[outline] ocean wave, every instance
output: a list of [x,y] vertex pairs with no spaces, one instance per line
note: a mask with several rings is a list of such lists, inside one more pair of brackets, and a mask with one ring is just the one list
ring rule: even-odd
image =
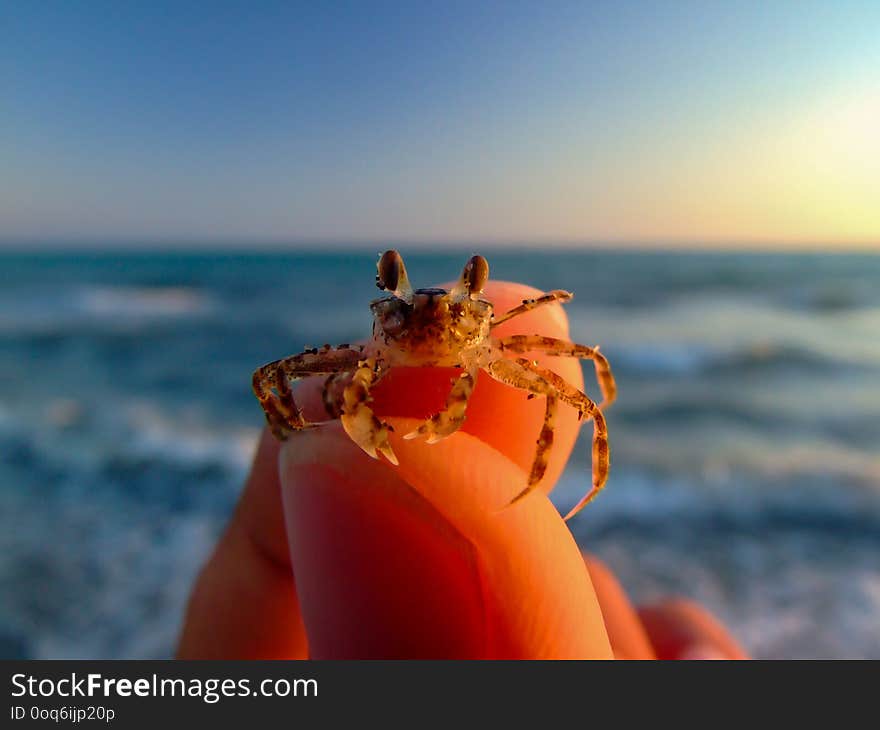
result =
[[56,398],[37,409],[29,409],[26,401],[17,408],[2,409],[7,418],[0,418],[0,449],[5,455],[4,466],[17,471],[14,481],[22,480],[43,485],[57,497],[63,496],[70,484],[93,482],[95,499],[104,499],[108,493],[121,488],[143,500],[160,499],[180,488],[187,493],[179,499],[188,500],[198,494],[203,484],[228,484],[233,492],[238,488],[250,464],[260,432],[259,424],[244,425],[219,421],[201,409],[189,409],[181,413],[146,401],[137,400],[117,403],[114,408],[96,409],[87,402],[69,398]]
[[260,429],[213,422],[202,412],[177,413],[149,402],[117,403],[115,408],[99,412],[74,399],[58,397],[34,414],[7,407],[8,424],[0,429],[0,450],[9,457],[0,461],[0,482],[13,487],[0,492],[0,511],[8,521],[8,529],[0,530],[0,584],[17,588],[0,598],[0,656],[30,658],[130,657],[159,658],[171,656],[186,600],[197,572],[227,520],[243,482]]
[[7,658],[167,658],[172,656],[186,601],[199,568],[214,545],[227,516],[195,509],[183,514],[158,507],[136,509],[127,493],[105,494],[99,499],[82,498],[54,504],[52,509],[42,508],[40,494],[3,495],[4,514],[15,528],[0,531],[0,583],[16,588],[5,592],[0,604],[0,656]]
[[776,529],[765,533],[758,529],[748,532],[717,531],[714,524],[675,523],[662,535],[645,534],[638,527],[597,536],[585,526],[579,533],[583,544],[609,564],[625,587],[631,599],[639,604],[660,602],[674,596],[698,601],[720,619],[754,658],[854,658],[876,659],[880,654],[880,636],[876,631],[876,618],[880,611],[880,569],[876,541],[861,545],[859,540],[848,541],[845,535]]
[[732,374],[743,375],[776,372],[795,373],[864,372],[876,372],[878,368],[867,363],[845,359],[832,350],[820,352],[801,346],[760,340],[739,347],[722,350],[691,344],[667,344],[655,346],[618,346],[606,348],[605,352],[613,362],[616,371],[629,373],[676,376],[689,376],[705,374],[721,375]]
[[[661,431],[655,428],[619,428],[614,431],[618,445],[615,451],[615,463],[645,469],[658,477],[688,479],[700,484],[705,491],[715,489],[758,494],[777,493],[817,484],[836,500],[869,499],[864,506],[880,513],[880,458],[875,452],[816,434],[808,435],[806,427],[793,438],[780,429],[778,433],[725,425],[721,420],[713,423],[673,424]],[[585,444],[576,450],[574,462],[588,468],[589,447]]]
[[10,336],[33,336],[72,335],[86,328],[112,329],[137,327],[157,322],[189,320],[204,317],[217,312],[219,304],[210,293],[195,288],[179,286],[167,287],[80,285],[50,288],[37,285],[26,289],[17,287],[6,291],[0,297],[0,334]]
[[[724,500],[692,483],[630,473],[618,476],[617,482],[570,525],[582,546],[608,561],[636,601],[650,602],[675,593],[697,599],[722,619],[754,655],[766,657],[880,657],[880,644],[871,628],[880,607],[880,584],[877,579],[880,520],[846,508],[832,495],[777,495],[768,500],[731,494]],[[129,492],[115,491],[96,499],[80,498],[57,503],[52,510],[40,509],[41,494],[15,491],[2,496],[3,509],[15,529],[0,532],[0,582],[18,587],[0,601],[3,631],[0,649],[7,656],[42,658],[164,658],[173,653],[187,597],[198,570],[218,538],[232,501],[226,494],[224,511],[211,513],[198,504],[183,512],[166,503],[137,504]],[[553,498],[565,508],[579,496],[585,481],[578,475],[566,474]],[[840,628],[832,632],[815,632],[817,615]]]
[[667,375],[687,375],[697,373],[712,360],[713,354],[708,348],[692,345],[668,345],[644,347],[638,346],[615,346],[612,351],[605,354],[612,360],[615,372],[620,373],[624,372]]
[[185,287],[156,287],[96,286],[82,289],[76,292],[75,303],[82,312],[102,318],[177,318],[204,314],[212,309],[213,303],[210,297],[197,289]]
[[126,408],[126,423],[130,433],[126,449],[131,455],[141,458],[158,458],[187,465],[219,464],[232,470],[242,472],[249,466],[260,431],[257,427],[218,426],[209,424],[197,414],[189,418],[175,417],[152,404],[137,401]]
[[[702,600],[759,656],[880,656],[876,619],[880,611],[880,463],[878,456],[878,260],[844,260],[749,257],[548,256],[540,271],[527,268],[520,254],[491,260],[504,277],[574,290],[578,296],[568,308],[574,340],[601,343],[619,377],[620,399],[608,413],[614,462],[607,491],[570,525],[582,544],[606,558],[638,601],[676,592]],[[260,427],[259,409],[248,392],[247,379],[254,365],[305,346],[353,340],[369,332],[370,258],[272,258],[88,260],[76,255],[56,265],[47,260],[19,266],[0,292],[0,383],[0,502],[0,585],[16,587],[0,593],[0,654],[45,657],[169,657],[192,580],[235,505]],[[589,427],[553,499],[564,509],[581,497],[589,483]],[[425,261],[423,281],[459,262],[457,257]]]
[[[813,478],[786,485],[753,474],[749,481],[737,480],[735,485],[712,484],[698,478],[630,468],[615,471],[613,483],[589,506],[593,528],[598,530],[621,525],[640,525],[639,529],[664,530],[667,525],[704,522],[718,529],[754,531],[762,526],[768,529],[785,528],[827,531],[854,536],[860,534],[880,542],[880,491],[828,488],[833,485],[826,480]],[[551,494],[553,502],[566,509],[579,500],[588,484],[586,474],[568,468]]]
[[825,281],[799,282],[777,292],[774,298],[780,305],[820,315],[836,316],[877,307],[879,302],[873,274],[850,274]]
[[[880,654],[880,636],[873,629],[880,606],[880,500],[877,495],[855,498],[845,490],[816,485],[794,489],[764,489],[745,486],[724,491],[709,490],[700,482],[619,469],[612,485],[570,524],[580,546],[603,559],[611,566],[635,602],[652,603],[677,595],[699,601],[723,621],[753,656],[761,658],[877,658]],[[552,498],[564,513],[582,494],[585,480],[565,474]]]
[[[880,440],[880,422],[871,408],[855,409],[816,408],[807,398],[787,400],[777,392],[775,400],[766,394],[771,388],[751,390],[744,389],[738,393],[717,389],[710,385],[687,392],[654,394],[650,397],[623,399],[615,404],[612,418],[616,426],[636,429],[644,435],[649,428],[657,440],[663,442],[665,431],[679,434],[686,429],[714,429],[718,438],[737,436],[744,439],[749,434],[773,437],[773,447],[790,441],[793,436],[806,440],[821,438],[869,454]],[[760,451],[771,448],[768,442]],[[736,435],[732,429],[740,429]]]

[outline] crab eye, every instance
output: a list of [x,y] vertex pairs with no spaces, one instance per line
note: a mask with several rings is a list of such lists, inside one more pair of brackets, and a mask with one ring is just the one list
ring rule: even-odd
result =
[[479,294],[484,288],[489,276],[489,269],[487,260],[483,256],[475,255],[470,259],[465,267],[463,274],[463,278],[470,294]]
[[412,290],[401,255],[395,250],[389,250],[381,255],[377,265],[376,285],[380,289],[389,291],[408,302],[412,300]]

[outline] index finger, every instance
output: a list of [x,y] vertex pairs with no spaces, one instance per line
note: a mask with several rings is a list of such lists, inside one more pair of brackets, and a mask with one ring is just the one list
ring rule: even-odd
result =
[[[536,441],[543,421],[545,408],[542,398],[529,399],[527,392],[499,383],[481,371],[467,408],[467,416],[460,430],[471,435],[503,454],[528,475],[535,455]],[[451,382],[460,372],[450,368],[421,367],[392,369],[371,391],[372,407],[379,418],[396,417],[426,419],[444,408]],[[514,334],[537,334],[562,339],[569,338],[568,320],[561,304],[548,304],[503,323],[492,333],[496,338]],[[545,474],[537,488],[548,493],[561,475],[576,441],[580,425],[576,410],[562,404],[556,419],[553,444]],[[544,293],[527,285],[502,281],[489,281],[483,294],[494,304],[496,314],[501,314],[528,300]],[[322,399],[323,378],[310,378],[297,389],[297,400],[309,420],[322,421],[328,418]],[[527,353],[528,357],[558,374],[579,389],[585,388],[581,363],[575,359],[550,356],[544,353]],[[584,474],[585,489],[589,487],[589,474]]]
[[[370,458],[348,439],[337,424],[292,435],[282,451],[282,482],[296,580],[312,654],[323,658],[442,656],[493,658],[609,657],[610,649],[598,603],[573,537],[545,495],[537,491],[510,508],[505,507],[525,484],[543,418],[544,406],[524,393],[481,376],[461,431],[434,445],[399,437],[444,406],[453,371],[426,367],[394,370],[373,389],[371,406],[396,429],[390,436],[400,463],[397,467]],[[548,306],[505,324],[505,329],[566,338],[566,320],[557,307]],[[548,490],[561,471],[578,431],[577,415],[570,411],[557,428],[556,450],[543,485]],[[487,292],[501,311],[539,293],[521,285],[497,283]],[[320,382],[312,381],[297,393],[310,420],[324,419]],[[578,362],[534,355],[568,379],[580,385],[581,371]]]

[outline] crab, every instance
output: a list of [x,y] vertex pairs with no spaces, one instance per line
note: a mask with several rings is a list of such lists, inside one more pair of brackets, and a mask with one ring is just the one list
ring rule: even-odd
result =
[[[292,382],[312,375],[326,375],[322,400],[331,419],[339,418],[346,433],[368,455],[378,460],[380,454],[395,467],[399,463],[388,438],[392,427],[378,418],[371,409],[370,389],[394,367],[453,367],[462,371],[453,381],[444,409],[427,419],[404,439],[423,438],[431,445],[453,434],[461,427],[480,369],[499,382],[527,391],[529,398],[545,397],[545,414],[527,484],[510,502],[511,506],[532,492],[544,476],[553,442],[555,419],[560,401],[577,410],[579,419],[592,419],[592,487],[564,518],[567,522],[605,488],[611,459],[604,410],[616,397],[616,385],[608,362],[598,348],[540,335],[492,336],[495,326],[544,305],[571,301],[572,293],[554,289],[496,317],[492,302],[480,297],[490,274],[487,260],[478,254],[470,258],[456,284],[449,291],[437,288],[412,289],[401,254],[389,249],[378,258],[376,286],[390,294],[371,303],[374,321],[371,339],[366,344],[317,347],[264,365],[253,373],[253,390],[262,407],[271,431],[280,440],[286,440],[291,433],[320,425],[306,420],[293,395]],[[507,357],[535,352],[592,360],[603,400],[599,405],[556,373],[525,357]]]

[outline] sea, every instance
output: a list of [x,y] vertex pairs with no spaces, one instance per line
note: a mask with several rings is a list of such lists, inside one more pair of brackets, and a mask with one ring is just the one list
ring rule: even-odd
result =
[[[568,309],[573,340],[602,346],[618,377],[619,399],[607,413],[614,458],[608,489],[571,524],[579,544],[605,560],[639,604],[679,594],[701,602],[725,623],[752,656],[770,658],[880,658],[880,255],[569,251],[535,248],[487,250],[493,277],[576,292]],[[0,254],[0,658],[159,658],[172,656],[188,591],[234,507],[263,419],[249,388],[255,366],[315,343],[354,341],[369,334],[377,249],[253,253],[244,248],[239,252],[21,252]],[[424,253],[402,247],[413,282],[422,287],[455,278],[471,250]],[[590,466],[586,432],[552,498],[563,511],[583,495]]]

